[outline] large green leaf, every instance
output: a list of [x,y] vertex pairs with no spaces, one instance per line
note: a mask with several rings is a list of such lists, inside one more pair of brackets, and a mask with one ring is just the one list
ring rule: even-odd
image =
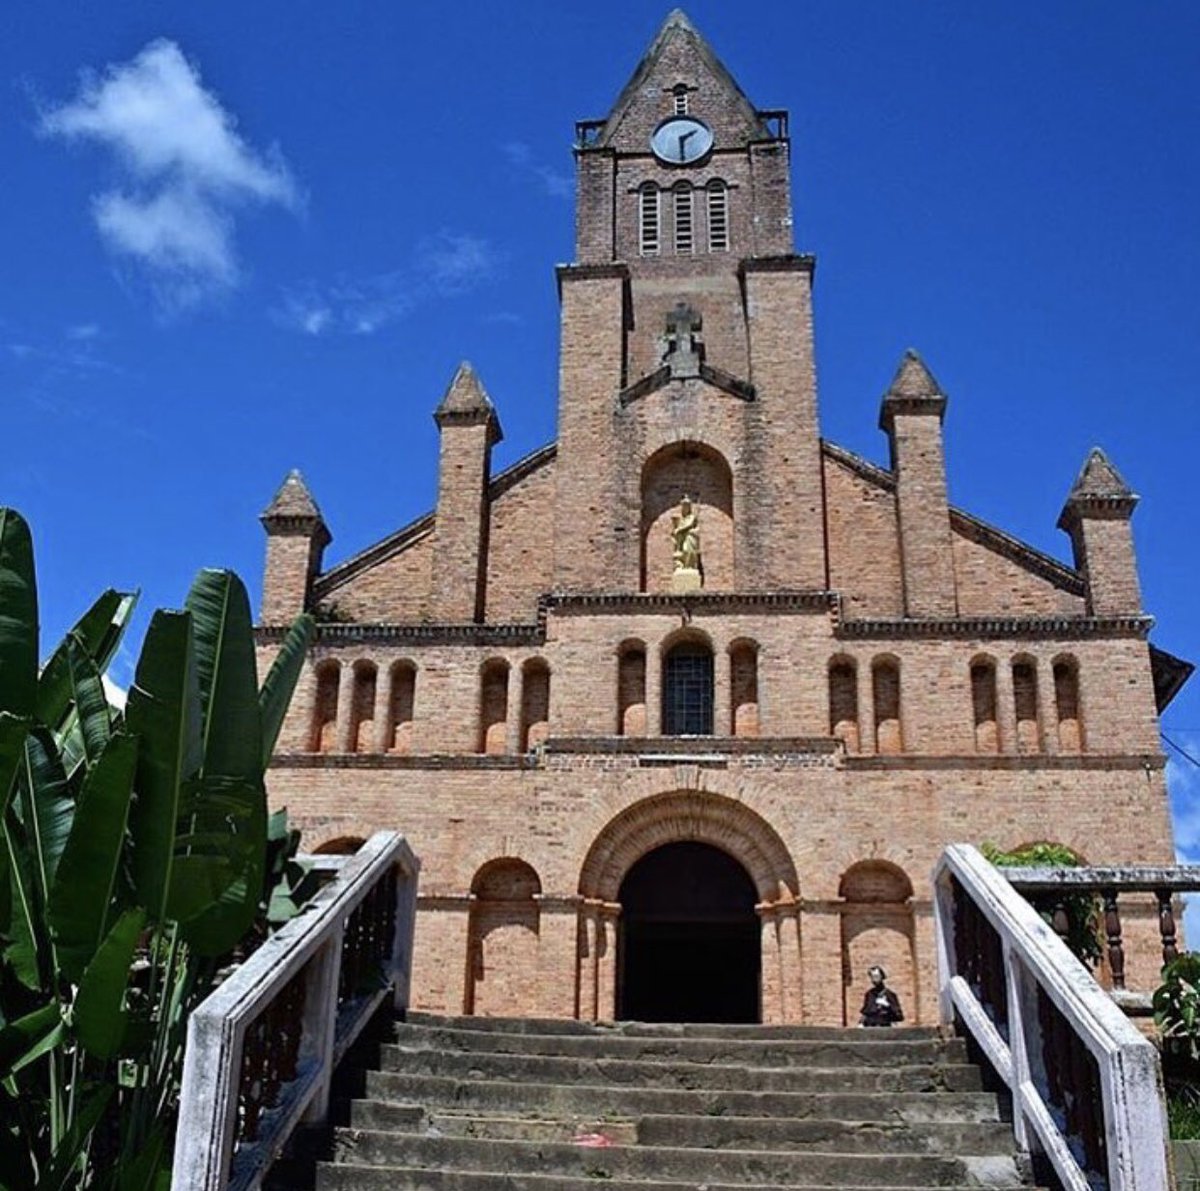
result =
[[124,1004],[134,952],[145,921],[145,913],[140,907],[124,911],[100,945],[83,974],[74,1006],[73,1024],[81,1044],[93,1055],[102,1059],[110,1059],[119,1055],[130,1016]]
[[15,787],[15,782],[24,754],[25,739],[29,726],[29,721],[15,716],[4,711],[0,715],[0,823]]
[[69,795],[66,777],[50,734],[39,725],[27,734],[16,789],[4,821],[3,842],[7,850],[12,908],[8,923],[10,942],[5,955],[21,981],[31,988],[48,988],[57,963],[52,942],[46,930],[46,904],[74,818],[75,804]]
[[6,1079],[54,1047],[62,1036],[64,1028],[60,1006],[55,1000],[4,1026],[0,1031],[0,1080]]
[[114,656],[137,602],[137,593],[123,593],[110,589],[102,594],[79,620],[42,669],[38,681],[37,714],[42,723],[55,731],[60,729],[71,705],[73,692],[68,653],[68,641],[74,636],[99,672],[104,673]]
[[65,640],[72,694],[71,709],[57,735],[58,742],[68,777],[73,777],[81,765],[95,763],[111,736],[113,716],[101,678],[101,674],[82,641],[73,632]]
[[197,778],[202,760],[200,702],[189,612],[155,612],[147,632],[126,707],[126,727],[140,738],[136,799],[129,818],[132,837],[132,874],[135,890],[155,923],[168,917],[177,834],[186,783]]
[[192,613],[195,654],[202,702],[203,770],[206,775],[256,780],[262,776],[262,749],[253,627],[248,596],[240,579],[230,571],[206,569],[199,573],[189,593],[185,606]]
[[31,716],[35,710],[38,657],[38,607],[32,541],[28,525],[14,509],[0,507],[0,710],[22,717]]
[[103,751],[86,773],[57,878],[50,892],[49,921],[56,936],[60,966],[67,978],[77,983],[108,929],[112,899],[122,860],[138,750],[136,738],[123,734],[113,735]]
[[301,614],[293,623],[282,643],[269,672],[259,692],[262,740],[262,768],[266,768],[274,751],[283,722],[315,631],[315,620],[310,614]]
[[38,1191],[62,1191],[78,1177],[80,1160],[89,1144],[92,1132],[99,1123],[115,1090],[114,1085],[105,1084],[92,1086],[80,1099],[80,1104],[67,1130],[59,1141],[49,1168],[37,1183]]

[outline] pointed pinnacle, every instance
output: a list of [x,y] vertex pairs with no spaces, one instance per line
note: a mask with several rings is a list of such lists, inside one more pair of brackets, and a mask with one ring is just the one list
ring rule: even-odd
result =
[[909,347],[904,355],[889,387],[888,394],[904,398],[916,398],[945,397],[944,392],[916,350]]
[[435,411],[434,418],[440,428],[450,424],[470,424],[480,422],[491,425],[491,440],[493,444],[501,440],[502,432],[495,408],[471,364],[464,360],[458,367],[444,397]]
[[298,469],[292,469],[278,489],[267,508],[260,516],[260,520],[269,533],[280,531],[287,533],[298,531],[323,539],[324,544],[329,544],[331,536],[316,501]]
[[1116,468],[1100,448],[1094,446],[1089,453],[1069,492],[1058,522],[1059,528],[1069,530],[1079,517],[1087,515],[1109,518],[1126,518],[1131,515],[1139,499]]

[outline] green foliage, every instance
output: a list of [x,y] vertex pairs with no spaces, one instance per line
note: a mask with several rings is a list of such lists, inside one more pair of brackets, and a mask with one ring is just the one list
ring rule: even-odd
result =
[[1163,1040],[1164,1053],[1169,1053],[1195,1063],[1200,1062],[1200,954],[1186,951],[1163,968],[1161,985],[1154,992],[1152,1002],[1156,1022]]
[[133,612],[133,594],[104,592],[38,671],[37,597],[31,536],[20,514],[0,508],[0,1191],[62,1188],[66,1191],[162,1191],[169,1181],[170,1115],[176,1098],[188,1012],[212,989],[219,965],[310,892],[311,880],[294,858],[298,838],[278,816],[268,821],[263,775],[313,630],[311,618],[299,618],[262,690],[257,686],[250,606],[241,580],[227,571],[202,571],[182,612],[156,612],[146,637],[125,713],[107,703],[101,680]]
[[[1068,931],[1064,941],[1070,951],[1088,967],[1094,967],[1103,955],[1102,906],[1098,898],[1090,893],[1070,893],[1056,900],[1054,905],[1040,897],[1034,904],[1045,921],[1052,924],[1055,905],[1060,903],[1067,912]],[[1051,842],[1039,842],[1006,852],[989,843],[983,843],[981,850],[986,859],[998,867],[1038,867],[1061,868],[1080,867],[1080,856],[1067,846]]]

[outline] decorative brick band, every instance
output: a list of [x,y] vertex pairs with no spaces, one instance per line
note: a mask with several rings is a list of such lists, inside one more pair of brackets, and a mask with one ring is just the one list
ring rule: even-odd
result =
[[1066,771],[1092,770],[1109,771],[1115,770],[1128,771],[1161,770],[1167,760],[1163,754],[1049,754],[1045,753],[1018,755],[992,754],[974,754],[946,756],[906,753],[881,755],[862,755],[848,754],[844,759],[844,767],[851,771],[948,770],[976,771],[980,770],[1021,771],[1053,770]]
[[547,612],[602,609],[606,612],[635,613],[658,609],[673,611],[685,608],[690,612],[736,613],[768,608],[776,610],[809,611],[827,611],[836,607],[841,597],[835,592],[816,590],[811,591],[734,592],[658,593],[555,593],[542,597],[540,604]]
[[580,754],[633,755],[671,758],[672,763],[718,755],[742,756],[747,755],[763,756],[832,755],[842,746],[834,737],[640,737],[606,736],[602,737],[550,737],[542,747],[547,754]]
[[382,770],[521,770],[538,768],[539,762],[535,754],[491,755],[474,754],[406,755],[379,753],[292,753],[275,755],[271,762],[271,768],[286,769],[359,769]]
[[1012,637],[1030,639],[1079,639],[1091,637],[1145,637],[1153,626],[1153,617],[1132,615],[1107,617],[985,617],[918,619],[865,619],[843,620],[837,625],[836,634],[839,638],[890,640],[899,638]]

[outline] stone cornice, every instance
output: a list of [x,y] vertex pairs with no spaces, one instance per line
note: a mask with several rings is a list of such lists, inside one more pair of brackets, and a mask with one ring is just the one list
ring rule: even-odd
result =
[[672,758],[682,762],[694,758],[720,755],[733,757],[744,756],[785,756],[808,755],[831,756],[841,748],[840,742],[834,737],[668,737],[589,736],[585,737],[550,737],[542,747],[547,755],[627,755]]
[[1019,755],[991,754],[939,755],[905,753],[884,755],[846,755],[843,763],[845,769],[853,771],[877,771],[890,772],[900,770],[946,771],[1003,770],[1028,772],[1045,770],[1066,771],[1074,770],[1127,771],[1161,770],[1165,764],[1165,756],[1161,754],[1106,754],[1096,753],[1048,754],[1044,753]]
[[673,377],[670,366],[665,364],[622,390],[618,395],[618,405],[623,409],[637,401],[663,388],[674,380],[684,384],[689,380],[699,380],[739,400],[753,403],[757,396],[755,387],[750,383],[705,363],[700,362],[697,375],[688,377]]
[[738,592],[653,593],[550,593],[538,602],[543,614],[557,612],[576,612],[635,613],[648,611],[725,613],[755,611],[765,608],[792,611],[827,611],[836,608],[839,598],[836,592],[814,591]]
[[[545,624],[394,624],[318,623],[315,645],[384,644],[409,643],[425,645],[502,646],[539,646],[545,642]],[[278,643],[288,631],[286,626],[260,626],[255,629],[256,641],[261,644]]]
[[782,255],[743,258],[739,263],[739,273],[743,276],[752,273],[803,272],[811,275],[815,272],[816,259],[813,254],[788,254]]
[[498,755],[468,754],[407,755],[366,753],[280,753],[271,758],[270,769],[308,769],[431,770],[521,770],[539,768],[536,754]]
[[836,627],[835,634],[840,639],[890,640],[914,638],[962,638],[1081,639],[1091,637],[1145,637],[1153,625],[1153,617],[1139,615],[1100,617],[1063,615],[1035,617],[976,617],[921,619],[865,619],[841,620]]

